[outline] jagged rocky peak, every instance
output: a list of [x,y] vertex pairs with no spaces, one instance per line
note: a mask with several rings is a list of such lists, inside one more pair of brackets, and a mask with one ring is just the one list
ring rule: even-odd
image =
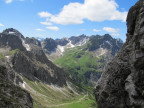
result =
[[19,37],[24,39],[24,37],[18,30],[11,28],[9,28],[5,30],[1,33],[8,35],[14,35],[19,36]]
[[121,38],[116,38],[116,40],[120,43],[124,43],[123,40],[119,39]]
[[78,44],[83,41],[87,41],[82,44],[84,44],[90,39],[85,35],[83,34],[79,36],[73,36],[68,39],[72,41],[71,42],[73,45]]
[[32,38],[26,37],[25,40],[26,43],[29,44],[37,45],[37,46],[41,47],[41,42],[37,39],[33,37]]
[[105,40],[111,40],[112,39],[111,35],[107,34],[106,34],[103,36]]
[[10,47],[12,51],[13,50],[18,49],[23,51],[28,50],[30,49],[28,45],[26,44],[25,43],[23,35],[18,31],[12,28],[10,28],[5,30],[1,33],[0,34],[0,47],[3,47],[1,48],[6,47]]
[[49,51],[49,52],[54,51],[55,51],[56,47],[57,49],[57,44],[55,40],[51,38],[47,38],[42,42],[42,46],[44,50],[45,49]]
[[89,40],[91,43],[92,44],[88,44],[88,50],[90,51],[94,51],[100,49],[104,49],[112,51],[112,53],[113,57],[119,50],[122,46],[124,44],[122,42],[116,41],[118,40],[113,38],[108,34],[106,34],[102,36],[98,35],[95,35],[91,36]]
[[34,38],[40,41],[40,42],[44,41],[45,38],[40,37],[36,37]]
[[144,83],[143,78],[144,80],[144,0],[139,0],[129,11],[127,18],[127,38],[126,43],[125,43],[120,51],[114,59],[109,64],[106,69],[106,70],[102,75],[101,79],[98,82],[96,87],[95,94],[96,99],[99,108],[144,108],[144,101],[143,97],[144,97],[143,91],[144,89],[143,87]]
[[69,39],[67,38],[64,38],[56,40],[57,45],[65,46],[66,45],[69,43]]

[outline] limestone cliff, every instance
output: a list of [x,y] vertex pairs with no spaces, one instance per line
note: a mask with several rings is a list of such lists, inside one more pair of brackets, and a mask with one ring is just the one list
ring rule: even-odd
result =
[[96,87],[95,94],[96,99],[99,108],[144,108],[144,57],[144,0],[139,0],[129,11],[127,18],[127,29],[128,27],[127,34],[127,38],[126,42],[115,58],[108,65],[106,70],[103,74],[101,78],[98,82]]

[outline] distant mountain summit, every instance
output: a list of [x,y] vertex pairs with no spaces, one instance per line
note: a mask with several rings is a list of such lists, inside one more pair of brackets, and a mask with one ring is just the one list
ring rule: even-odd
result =
[[[109,34],[106,34],[102,36],[98,35],[94,35],[89,37],[84,35],[78,36],[79,37],[74,37],[74,36],[66,40],[69,40],[69,43],[64,46],[62,46],[58,45],[58,47],[61,51],[62,52],[60,56],[56,56],[56,54],[57,52],[51,53],[49,57],[54,58],[54,63],[58,65],[64,69],[74,81],[76,81],[80,84],[84,85],[95,86],[95,85],[97,81],[100,77],[102,73],[107,65],[117,53],[120,49],[122,46],[124,44],[116,39],[112,38]],[[67,46],[69,45],[70,47]]]
[[108,34],[106,34],[103,36],[98,35],[94,36],[95,35],[91,36],[87,36],[83,34],[84,35],[77,36],[73,36],[69,38],[56,39],[56,40],[49,38],[47,38],[41,43],[43,48],[48,55],[52,57],[49,58],[53,58],[55,59],[61,57],[59,56],[63,56],[66,50],[66,49],[78,47],[78,46],[80,47],[88,43],[90,43],[92,44],[88,44],[87,48],[91,51],[94,50],[96,50],[98,48],[111,49],[112,47],[113,54],[114,56],[116,52],[121,48],[123,44],[122,39],[121,41],[116,39],[114,39]]
[[69,38],[69,39],[73,45],[80,46],[84,45],[85,43],[89,41],[89,37],[83,34],[79,36],[73,36]]
[[19,49],[23,51],[30,50],[29,45],[25,44],[24,38],[22,34],[16,30],[12,28],[4,30],[1,34],[0,32],[0,47],[8,47],[13,50],[15,49]]
[[18,38],[23,38],[24,40],[24,36],[17,30],[12,28],[9,28],[5,30],[1,33],[3,34],[10,35],[14,35],[20,37]]

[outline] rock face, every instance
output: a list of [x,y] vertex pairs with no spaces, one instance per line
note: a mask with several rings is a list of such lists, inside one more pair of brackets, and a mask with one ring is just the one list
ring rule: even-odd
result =
[[115,58],[108,65],[106,70],[103,74],[101,78],[98,82],[96,87],[95,94],[96,99],[99,108],[144,108],[144,93],[143,95],[144,89],[144,80],[143,82],[144,76],[144,0],[139,0],[129,11],[127,18],[127,29],[128,27],[127,34],[127,38],[126,42]]
[[43,54],[33,53],[28,51],[24,52],[18,51],[20,52],[16,52],[13,56],[12,58],[11,56],[11,62],[14,70],[18,73],[24,76],[30,80],[39,80],[45,83],[52,84],[60,86],[62,86],[66,85],[66,76],[63,71],[63,70],[54,65],[51,61],[48,60],[44,53]]
[[68,44],[69,42],[67,38],[62,38],[64,39],[56,40],[55,40],[58,46],[59,45],[64,46]]
[[42,46],[44,50],[45,49],[49,52],[55,51],[56,47],[57,49],[57,45],[56,41],[51,38],[47,38],[42,42]]
[[[14,84],[10,79],[9,76],[10,78],[10,76],[7,69],[5,67],[1,66],[0,67],[0,107],[3,108],[33,108],[33,101],[29,93],[26,91],[15,85]],[[12,72],[11,73],[12,75]]]
[[25,37],[27,38],[25,40],[27,44],[31,44],[36,45],[40,47],[41,47],[41,42],[38,40],[34,38]]
[[73,36],[69,38],[71,41],[73,45],[74,45],[80,42],[80,41],[84,39],[88,39],[88,37],[87,36],[83,34],[84,35],[77,36]]
[[119,40],[113,38],[108,34],[106,34],[102,36],[97,35],[95,36],[91,36],[89,41],[92,43],[89,45],[88,46],[88,50],[90,51],[94,51],[100,48],[106,49],[111,51],[111,53],[113,56],[119,51],[123,44],[123,42],[119,42]]

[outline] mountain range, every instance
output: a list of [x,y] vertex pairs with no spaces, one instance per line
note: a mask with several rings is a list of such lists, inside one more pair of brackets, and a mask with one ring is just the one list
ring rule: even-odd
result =
[[[1,102],[3,106],[2,107],[14,107],[22,105],[24,107],[44,107],[53,106],[53,102],[49,100],[55,100],[55,102],[60,103],[64,100],[72,100],[78,96],[82,96],[87,97],[87,95],[83,95],[87,92],[91,93],[88,95],[90,96],[92,92],[91,88],[94,87],[101,75],[107,65],[117,53],[124,43],[121,40],[112,38],[108,33],[102,36],[98,35],[89,36],[83,35],[77,36],[73,36],[69,38],[57,39],[55,40],[50,38],[42,39],[33,38],[25,37],[17,30],[12,28],[9,28],[0,33],[0,61],[2,77],[7,77],[7,81],[5,80],[1,80],[8,85],[10,84],[19,88],[19,92],[21,93],[21,97],[26,97],[21,99],[18,94],[13,94],[13,91],[9,91],[5,84],[1,90],[1,94],[8,94],[12,95],[6,99],[2,98]],[[19,102],[19,104],[15,105],[14,102],[10,102],[9,101],[14,98],[15,102]],[[94,102],[94,98],[89,99],[90,101],[90,105]],[[5,71],[7,74],[6,76],[2,75]],[[9,102],[7,105],[7,100]],[[15,97],[11,96],[15,95]],[[58,96],[61,95],[61,97]]]

